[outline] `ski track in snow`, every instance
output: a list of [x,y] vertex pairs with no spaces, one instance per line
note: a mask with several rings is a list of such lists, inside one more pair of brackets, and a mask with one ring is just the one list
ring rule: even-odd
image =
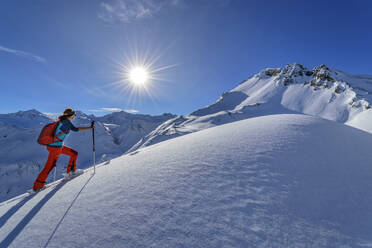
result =
[[109,165],[101,165],[93,177],[89,172],[69,182],[55,185],[33,196],[11,201],[0,206],[0,246],[6,244],[10,247],[46,247],[290,247],[369,247],[372,242],[372,204],[371,181],[372,175],[370,149],[372,143],[371,134],[336,123],[302,115],[277,115],[249,119],[208,129],[153,145],[139,150],[134,155],[126,155],[113,160]]

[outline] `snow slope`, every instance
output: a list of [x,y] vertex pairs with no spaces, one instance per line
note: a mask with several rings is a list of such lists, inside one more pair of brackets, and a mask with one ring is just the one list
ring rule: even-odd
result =
[[370,151],[372,144],[372,134],[345,125],[311,116],[291,114],[283,114],[253,118],[207,129],[153,145],[112,160],[109,164],[101,165],[94,176],[90,171],[71,181],[54,185],[36,195],[28,196],[24,195],[0,204],[0,247],[154,247],[285,247],[290,248],[353,247],[372,247],[372,157]]
[[[0,114],[0,201],[13,197],[24,192],[32,187],[33,182],[42,168],[44,167],[48,154],[45,147],[39,145],[36,141],[41,130],[44,125],[55,120],[33,109],[31,110],[8,114]],[[152,130],[165,121],[175,116],[168,113],[160,116],[153,116],[127,113],[123,111],[114,113],[101,117],[89,116],[78,110],[77,115],[73,122],[75,126],[89,126],[92,120],[96,121],[95,137],[96,139],[96,158],[98,162],[107,161],[121,155]],[[92,134],[90,130],[84,132],[72,133],[65,143],[66,145],[78,150],[79,154],[77,163],[78,168],[85,168],[92,165]],[[66,170],[65,167],[68,163],[68,156],[61,156],[57,164],[57,179]]]
[[243,119],[271,114],[296,113],[303,113],[347,124],[372,133],[372,110],[370,106],[372,99],[372,76],[353,75],[321,65],[310,70],[299,64],[293,63],[282,68],[267,68],[243,82],[235,88],[223,94],[215,103],[194,112],[187,116],[180,116],[163,123],[128,151],[133,151],[141,147],[147,146],[175,137],[207,128]]

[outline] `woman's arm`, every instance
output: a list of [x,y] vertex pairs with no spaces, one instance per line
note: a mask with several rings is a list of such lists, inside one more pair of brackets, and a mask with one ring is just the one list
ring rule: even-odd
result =
[[92,127],[79,127],[78,130],[79,131],[89,130],[94,128],[94,126],[90,126]]
[[68,121],[67,124],[69,129],[75,132],[83,131],[92,129],[93,127],[94,129],[94,126],[86,127],[76,127],[70,122],[72,121]]

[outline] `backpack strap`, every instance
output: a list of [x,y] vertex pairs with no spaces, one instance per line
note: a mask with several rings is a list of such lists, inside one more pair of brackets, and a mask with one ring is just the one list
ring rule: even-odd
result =
[[61,131],[61,132],[55,135],[56,142],[62,142],[63,140],[58,137],[60,135],[64,133],[66,133],[70,130],[68,129],[64,130],[66,131]]

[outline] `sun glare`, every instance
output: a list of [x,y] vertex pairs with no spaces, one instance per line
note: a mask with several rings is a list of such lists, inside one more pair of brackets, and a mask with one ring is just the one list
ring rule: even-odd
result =
[[[153,100],[155,99],[157,94],[161,94],[162,86],[163,83],[169,81],[165,72],[167,70],[177,66],[176,64],[161,66],[157,66],[157,65],[164,52],[159,51],[151,52],[157,49],[144,49],[140,50],[135,46],[132,50],[130,47],[126,53],[121,53],[121,58],[118,60],[113,60],[114,64],[117,68],[116,72],[118,76],[118,80],[115,81],[102,87],[102,91],[99,91],[99,94],[105,93],[105,87],[113,87],[118,95],[118,99],[127,99],[129,105],[136,101],[141,101],[142,96],[146,95]],[[122,96],[124,92],[125,97]]]
[[131,69],[129,73],[129,78],[130,82],[138,86],[143,85],[146,83],[149,77],[148,73],[146,69],[142,67],[136,67],[132,69]]

